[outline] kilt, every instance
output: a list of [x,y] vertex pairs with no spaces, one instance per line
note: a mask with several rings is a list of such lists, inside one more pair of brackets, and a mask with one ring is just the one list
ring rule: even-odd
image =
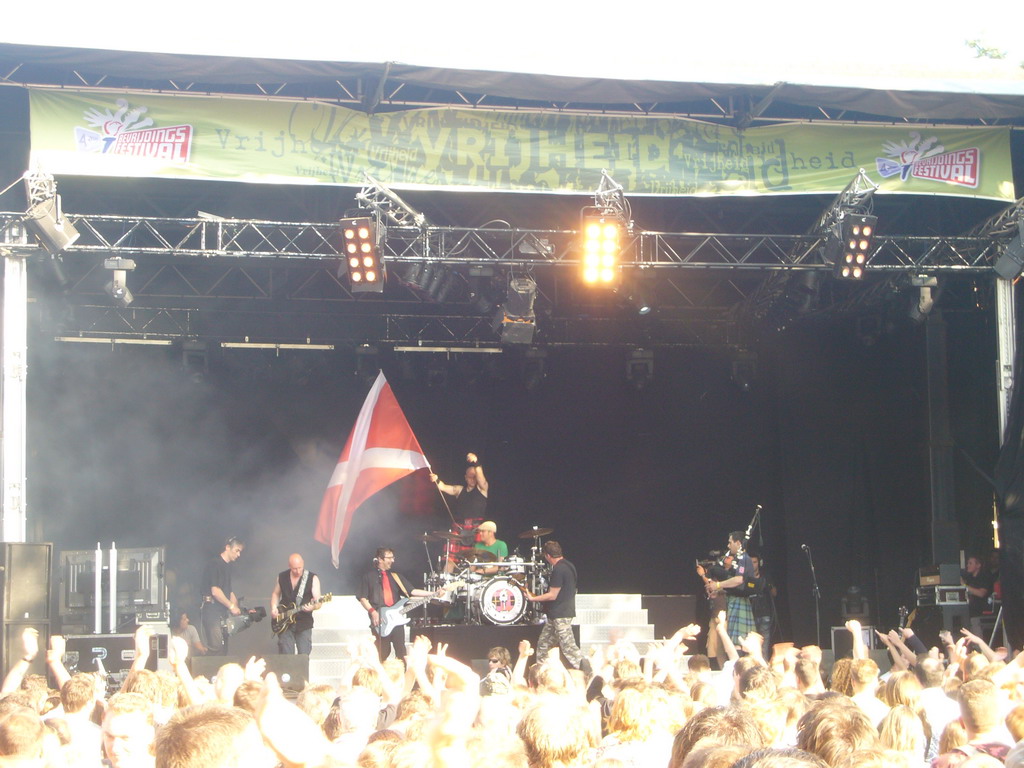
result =
[[756,629],[753,611],[749,599],[744,596],[738,596],[728,595],[727,612],[728,634],[733,643],[738,645],[741,639]]

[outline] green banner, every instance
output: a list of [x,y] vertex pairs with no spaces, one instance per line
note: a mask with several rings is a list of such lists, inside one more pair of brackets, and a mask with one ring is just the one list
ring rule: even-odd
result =
[[323,103],[129,93],[111,94],[31,89],[31,158],[33,166],[54,174],[215,179],[264,183],[362,185],[364,171],[393,188],[425,187],[592,194],[605,168],[630,195],[683,195],[837,193],[863,168],[884,193],[938,194],[1013,200],[1009,128],[962,129],[792,124],[736,130],[728,127],[682,119],[435,108],[372,115]]

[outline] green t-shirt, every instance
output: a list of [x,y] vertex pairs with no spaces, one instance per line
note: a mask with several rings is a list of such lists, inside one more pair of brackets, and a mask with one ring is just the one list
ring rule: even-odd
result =
[[506,542],[497,539],[493,545],[484,545],[480,543],[476,543],[474,546],[475,549],[487,551],[495,555],[500,561],[508,557],[508,548]]

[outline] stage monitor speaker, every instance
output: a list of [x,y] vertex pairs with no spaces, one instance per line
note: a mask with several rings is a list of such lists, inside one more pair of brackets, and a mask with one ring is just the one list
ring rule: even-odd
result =
[[[133,634],[88,634],[66,636],[65,665],[72,674],[79,672],[94,672],[98,670],[97,660],[102,661],[104,669],[111,675],[127,675],[135,659],[135,642]],[[150,639],[150,655],[147,661],[146,668],[154,671],[158,670],[158,660],[167,658],[168,634],[155,634]]]
[[0,659],[0,668],[7,672],[13,664],[23,657],[22,633],[27,628],[35,629],[38,633],[38,644],[39,652],[29,666],[28,673],[35,674],[47,675],[46,650],[49,646],[50,626],[48,619],[43,621],[23,621],[19,622],[9,621],[2,622],[0,645],[2,652]]
[[[820,671],[823,682],[828,688],[830,680],[831,672],[837,658],[834,651],[830,649],[822,649],[822,659],[820,667]],[[892,665],[887,648],[870,648],[868,652],[870,658],[875,661],[882,673],[887,672]]]
[[[299,692],[305,687],[309,677],[309,656],[294,654],[269,654],[262,657],[266,662],[266,671],[275,673],[283,690]],[[220,668],[226,664],[235,663],[244,666],[248,659],[234,656],[196,656],[191,658],[191,670],[193,675],[201,675],[211,679],[215,676]]]
[[[697,595],[641,595],[641,607],[646,609],[649,622],[654,625],[655,638],[662,638],[671,637],[678,628],[697,622]],[[699,646],[703,647],[704,637],[699,639]],[[698,643],[692,644],[695,648]]]
[[50,617],[50,596],[52,543],[3,543],[0,547],[0,583],[2,587],[4,621],[48,621]]
[[[833,626],[831,630],[832,648],[836,659],[852,656],[852,638],[850,632],[844,627]],[[875,648],[875,637],[874,626],[862,626],[861,631],[862,639],[866,648],[871,649]]]
[[926,647],[941,646],[939,639],[939,632],[944,629],[950,631],[956,641],[960,636],[960,629],[970,627],[969,609],[967,605],[950,605],[945,606],[926,606],[915,608],[910,626]]

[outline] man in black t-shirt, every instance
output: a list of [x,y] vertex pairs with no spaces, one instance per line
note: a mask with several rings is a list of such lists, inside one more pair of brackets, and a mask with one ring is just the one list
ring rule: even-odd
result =
[[987,569],[983,568],[980,557],[971,554],[966,561],[966,568],[961,572],[962,582],[966,586],[970,620],[971,631],[980,636],[982,632],[981,617],[988,609],[988,599],[994,586],[992,575]]
[[208,564],[206,575],[206,584],[201,612],[205,643],[209,653],[213,655],[221,655],[227,652],[227,640],[222,621],[230,615],[239,616],[241,611],[231,585],[232,565],[241,555],[245,545],[239,538],[231,537],[225,543],[223,551]]
[[557,645],[573,667],[583,670],[587,675],[591,674],[590,663],[583,655],[575,640],[572,629],[572,622],[575,615],[575,598],[577,590],[577,574],[575,566],[564,558],[560,544],[555,541],[549,541],[543,547],[543,557],[552,567],[548,591],[541,595],[528,594],[529,601],[546,603],[544,607],[547,619],[538,640],[537,657],[542,664],[550,649]]

